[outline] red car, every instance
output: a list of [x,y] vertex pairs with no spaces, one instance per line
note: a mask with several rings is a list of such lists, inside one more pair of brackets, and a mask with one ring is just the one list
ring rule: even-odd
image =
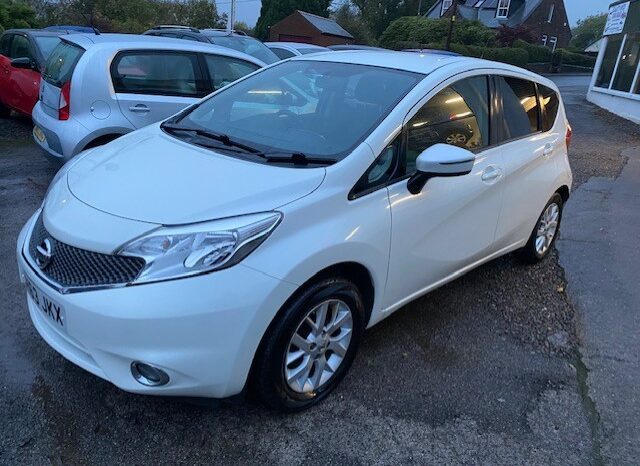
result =
[[41,71],[47,58],[60,41],[59,36],[67,33],[27,29],[13,29],[5,31],[0,38],[0,118],[9,116],[11,109],[29,116],[38,99],[41,75]]

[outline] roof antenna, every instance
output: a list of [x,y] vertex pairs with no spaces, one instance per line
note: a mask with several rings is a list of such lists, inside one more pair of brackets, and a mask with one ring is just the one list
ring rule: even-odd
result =
[[93,25],[93,8],[92,11],[90,15],[86,15],[86,14],[81,12],[80,14],[84,17],[88,24],[88,25],[93,31],[95,35],[99,35],[101,34],[99,30]]

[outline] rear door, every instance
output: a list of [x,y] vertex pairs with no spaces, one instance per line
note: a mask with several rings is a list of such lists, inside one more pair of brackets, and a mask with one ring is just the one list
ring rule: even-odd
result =
[[504,203],[495,237],[500,246],[512,245],[529,237],[537,219],[553,191],[556,177],[554,154],[558,149],[558,145],[564,143],[564,135],[551,131],[544,131],[544,122],[540,110],[536,84],[529,80],[513,76],[495,76],[496,89],[502,115],[495,120],[500,139],[504,163],[505,186]]
[[119,52],[111,63],[111,78],[118,102],[121,111],[134,127],[139,128],[164,119],[174,114],[207,94],[210,85],[205,81],[199,62],[197,53],[177,51],[135,50]]

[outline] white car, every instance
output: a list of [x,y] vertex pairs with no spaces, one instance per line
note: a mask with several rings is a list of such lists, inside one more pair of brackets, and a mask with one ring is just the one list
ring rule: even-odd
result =
[[265,63],[249,55],[227,48],[179,39],[127,34],[74,34],[62,37],[62,41],[51,53],[42,74],[39,98],[32,112],[34,140],[53,161],[65,162],[83,150],[104,144],[134,130],[165,119],[221,87],[262,67]]
[[265,45],[272,51],[282,60],[296,56],[306,55],[316,53],[331,51],[331,49],[313,44],[290,42],[265,42]]
[[292,411],[309,407],[331,392],[349,369],[365,330],[416,298],[494,258],[517,249],[528,262],[542,260],[553,245],[572,180],[567,154],[571,132],[556,85],[541,76],[508,65],[467,58],[392,52],[334,52],[290,59],[243,78],[160,124],[154,124],[77,156],[57,173],[41,208],[30,218],[18,238],[17,251],[20,273],[28,289],[28,307],[33,323],[44,339],[67,359],[127,391],[141,394],[226,397],[242,393],[245,386],[271,408]]

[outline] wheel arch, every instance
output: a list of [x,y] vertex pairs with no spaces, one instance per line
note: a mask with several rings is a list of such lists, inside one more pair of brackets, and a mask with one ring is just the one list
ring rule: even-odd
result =
[[570,190],[568,186],[567,185],[563,185],[555,191],[562,197],[563,203],[567,202],[570,196]]

